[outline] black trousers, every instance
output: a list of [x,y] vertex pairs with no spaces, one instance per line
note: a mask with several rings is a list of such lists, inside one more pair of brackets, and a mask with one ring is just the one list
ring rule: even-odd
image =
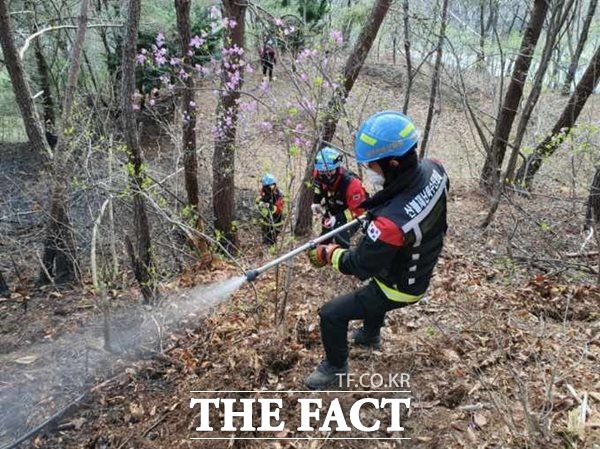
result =
[[342,367],[346,364],[348,357],[348,347],[347,336],[349,320],[364,319],[364,327],[369,335],[378,335],[384,322],[386,312],[403,307],[409,304],[389,300],[372,280],[368,285],[360,288],[348,294],[340,296],[328,302],[321,308],[320,313],[321,336],[327,359],[332,366]]
[[272,80],[273,73],[273,69],[274,65],[272,62],[266,61],[263,60],[262,65],[262,70],[263,76],[267,76],[267,70],[269,75],[269,80]]

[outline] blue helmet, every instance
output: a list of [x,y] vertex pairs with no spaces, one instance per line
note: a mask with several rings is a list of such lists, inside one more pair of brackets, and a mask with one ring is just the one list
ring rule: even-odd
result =
[[277,183],[277,179],[276,178],[273,174],[269,173],[267,173],[262,177],[261,181],[263,186],[268,186],[273,185]]
[[329,172],[335,170],[341,166],[342,158],[342,154],[337,150],[333,148],[328,146],[323,148],[317,152],[315,159],[314,169],[318,172]]
[[356,158],[358,163],[366,163],[389,157],[398,156],[402,156],[409,152],[418,142],[418,134],[411,119],[402,113],[395,111],[385,111],[374,114],[363,123],[359,129],[355,139],[355,150]]

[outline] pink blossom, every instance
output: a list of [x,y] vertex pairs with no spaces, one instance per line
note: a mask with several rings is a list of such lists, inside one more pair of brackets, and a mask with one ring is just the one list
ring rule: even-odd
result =
[[233,19],[229,19],[229,23],[228,24],[230,29],[234,29],[237,25],[237,21]]
[[162,47],[164,45],[165,41],[165,37],[163,32],[159,32],[157,35],[155,40],[156,44],[158,47]]
[[204,44],[205,40],[196,35],[191,40],[189,45],[190,47],[199,48]]
[[181,62],[181,60],[179,58],[173,57],[170,60],[170,65],[173,66],[179,66]]
[[150,99],[149,101],[149,105],[152,107],[155,106],[156,102],[154,99]]
[[178,73],[178,77],[182,80],[187,80],[185,79],[189,78],[189,74],[182,68]]
[[331,32],[331,38],[339,45],[343,44],[344,40],[342,32],[337,30],[335,30]]
[[136,56],[135,61],[137,65],[142,65],[145,63],[146,59],[146,58],[143,54],[139,54],[137,55]]
[[258,107],[258,103],[255,101],[252,101],[248,102],[244,102],[240,103],[240,109],[245,112],[253,112],[257,111]]
[[305,82],[307,82],[308,81],[308,77],[306,73],[302,73],[300,76],[300,79]]
[[275,20],[275,24],[280,27],[282,27],[284,24],[283,20],[280,18],[276,18]]
[[265,131],[269,132],[273,130],[273,126],[271,122],[266,121],[259,123],[258,127]]

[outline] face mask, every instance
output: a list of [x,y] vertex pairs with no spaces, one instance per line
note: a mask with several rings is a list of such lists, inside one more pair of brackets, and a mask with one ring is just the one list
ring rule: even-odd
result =
[[385,180],[384,176],[373,170],[369,168],[365,168],[365,173],[368,180],[377,188],[383,188],[385,181]]

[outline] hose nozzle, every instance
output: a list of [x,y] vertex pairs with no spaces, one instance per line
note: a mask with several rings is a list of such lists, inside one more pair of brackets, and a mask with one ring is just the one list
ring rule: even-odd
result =
[[246,275],[246,279],[248,282],[252,282],[256,280],[260,273],[258,270],[255,269],[253,270],[248,271],[244,274]]

